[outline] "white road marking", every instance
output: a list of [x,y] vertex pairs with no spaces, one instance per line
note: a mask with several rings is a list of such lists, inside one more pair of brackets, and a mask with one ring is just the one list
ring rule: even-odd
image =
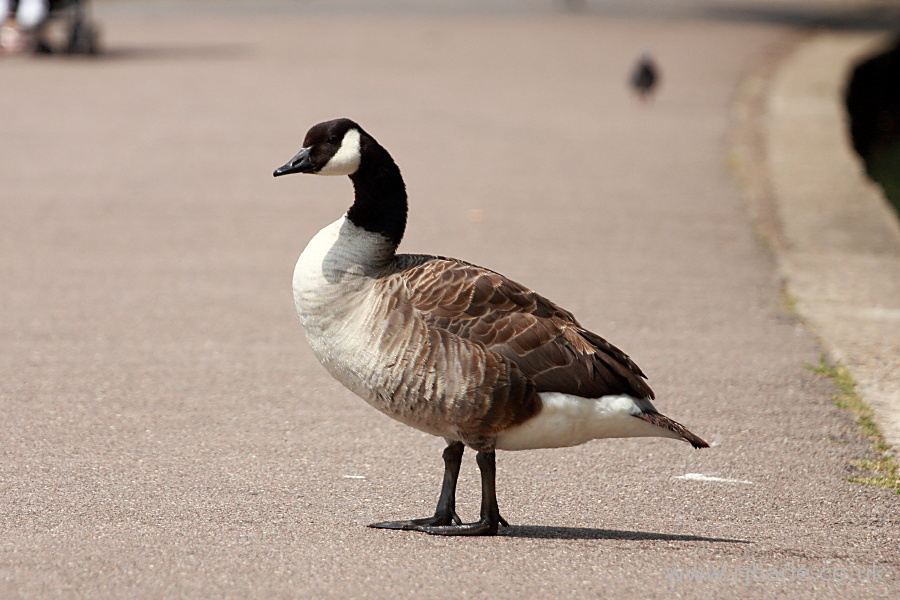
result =
[[723,478],[696,473],[687,473],[687,474],[675,477],[675,479],[720,483],[734,483],[751,485],[754,483],[750,481]]

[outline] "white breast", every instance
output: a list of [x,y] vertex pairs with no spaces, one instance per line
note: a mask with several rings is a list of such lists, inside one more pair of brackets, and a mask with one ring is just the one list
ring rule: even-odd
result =
[[312,239],[299,257],[294,270],[293,283],[294,300],[299,316],[306,327],[311,319],[322,318],[332,322],[340,319],[340,309],[360,299],[354,295],[366,286],[371,286],[374,280],[393,256],[392,245],[384,238],[357,227],[344,216],[321,230]]
[[299,257],[294,269],[293,282],[294,299],[296,308],[302,321],[316,307],[329,300],[328,296],[335,292],[329,290],[336,282],[334,275],[328,273],[326,262],[329,252],[337,244],[345,217],[341,218],[319,231],[310,241]]
[[293,285],[295,305],[312,350],[331,375],[347,387],[371,403],[377,403],[377,384],[385,372],[383,362],[391,358],[380,355],[373,341],[384,330],[373,325],[373,291],[377,276],[382,272],[389,257],[393,257],[393,246],[383,237],[363,230],[343,217],[319,232],[309,243],[298,260],[294,270]]

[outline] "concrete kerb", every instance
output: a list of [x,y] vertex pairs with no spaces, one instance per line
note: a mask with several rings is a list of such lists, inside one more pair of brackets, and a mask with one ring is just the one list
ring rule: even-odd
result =
[[859,395],[872,407],[889,445],[900,449],[900,224],[880,191],[866,176],[849,143],[843,100],[844,87],[854,63],[886,43],[885,34],[820,32],[794,39],[790,49],[780,51],[745,81],[735,106],[734,154],[746,188],[750,211],[772,249],[788,294],[794,299],[797,312],[818,336],[831,360],[842,362],[853,374]]

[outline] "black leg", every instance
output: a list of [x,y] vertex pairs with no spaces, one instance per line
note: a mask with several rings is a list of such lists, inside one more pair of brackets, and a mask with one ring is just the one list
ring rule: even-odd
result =
[[413,527],[416,530],[435,535],[495,535],[501,525],[508,527],[508,523],[500,516],[496,493],[496,475],[495,452],[478,452],[476,460],[482,474],[482,495],[481,516],[478,522],[467,524],[457,524],[435,525],[424,524]]
[[461,442],[455,441],[449,443],[443,452],[443,457],[445,468],[441,491],[434,516],[426,518],[397,521],[389,521],[370,524],[369,527],[395,529],[416,529],[421,526],[448,526],[454,523],[459,525],[461,521],[455,512],[455,498],[457,482],[465,447]]

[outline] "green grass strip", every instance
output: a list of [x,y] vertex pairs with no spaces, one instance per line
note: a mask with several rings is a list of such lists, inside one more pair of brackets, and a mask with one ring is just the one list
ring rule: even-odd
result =
[[830,378],[838,390],[838,394],[833,396],[836,405],[850,412],[861,431],[871,442],[873,451],[881,458],[851,461],[854,466],[869,471],[872,476],[848,478],[851,482],[894,489],[900,495],[900,466],[892,455],[890,446],[885,442],[882,432],[875,419],[874,411],[855,391],[856,385],[847,368],[840,364],[832,366],[821,355],[818,364],[805,363],[805,367],[815,373]]

